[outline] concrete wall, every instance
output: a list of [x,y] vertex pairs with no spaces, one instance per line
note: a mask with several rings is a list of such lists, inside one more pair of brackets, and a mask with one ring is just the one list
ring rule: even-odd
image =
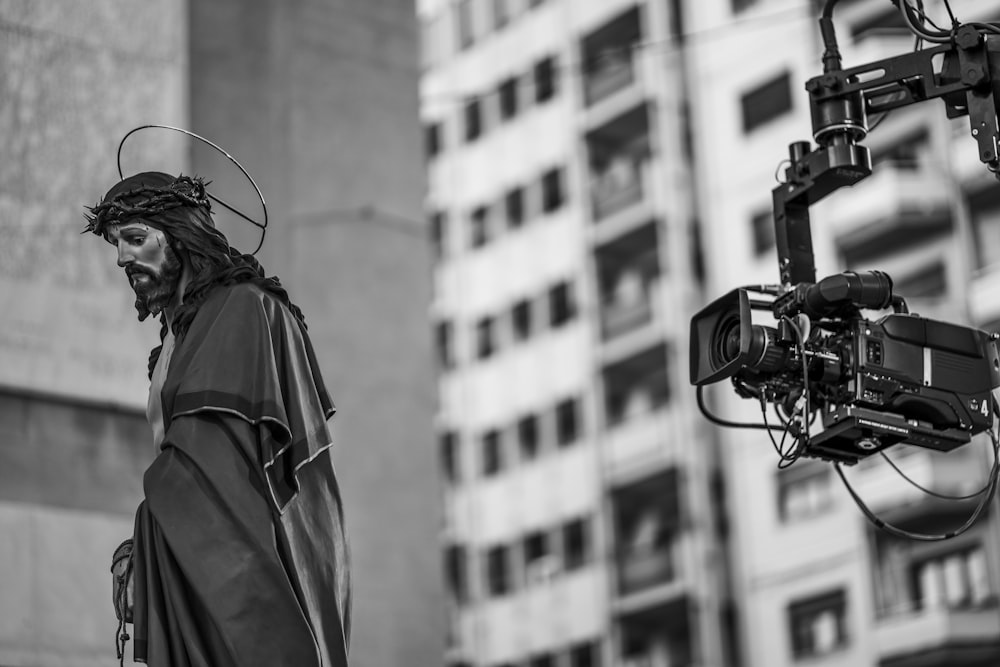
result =
[[[85,205],[93,205],[117,179],[116,154],[119,139],[130,129],[147,122],[185,124],[186,70],[184,3],[180,0],[158,0],[140,5],[119,0],[99,0],[83,5],[65,0],[42,3],[0,1],[0,223],[0,303],[5,319],[0,331],[0,386],[20,387],[68,396],[82,396],[136,407],[145,403],[144,360],[158,331],[155,325],[135,327],[134,299],[108,247],[94,237],[80,237]],[[154,157],[184,169],[182,152],[162,136],[151,136],[131,145],[126,155],[136,168]]]
[[[0,231],[0,518],[0,664],[18,667],[32,665],[114,665],[114,634],[117,623],[111,603],[110,560],[114,548],[132,532],[132,514],[141,494],[141,474],[152,456],[149,432],[138,409],[146,401],[146,358],[158,331],[156,325],[138,326],[132,304],[134,299],[108,245],[92,236],[82,236],[84,205],[95,203],[118,178],[115,155],[119,139],[130,129],[147,121],[186,125],[186,41],[185,2],[173,0],[138,3],[115,0],[35,2],[0,0]],[[184,154],[158,137],[150,137],[128,154],[138,162],[155,156],[183,169]]]
[[117,624],[111,602],[110,558],[117,545],[132,534],[133,512],[141,496],[141,474],[152,458],[148,427],[142,414],[21,394],[0,393],[0,536],[0,665],[110,665],[115,660],[114,635]]
[[[333,421],[336,465],[343,489],[355,566],[355,623],[351,654],[352,666],[439,665],[443,657],[444,614],[439,545],[440,510],[431,422],[434,406],[429,324],[430,262],[422,211],[423,179],[417,105],[417,49],[414,10],[410,2],[388,1],[225,0],[191,4],[191,109],[193,129],[219,143],[241,160],[266,193],[270,220],[266,244],[259,256],[269,273],[279,275],[306,316],[328,386],[340,411]],[[240,177],[211,173],[213,179],[246,197]],[[196,150],[195,170],[206,174],[215,157]],[[233,241],[247,248],[257,240],[234,227]]]

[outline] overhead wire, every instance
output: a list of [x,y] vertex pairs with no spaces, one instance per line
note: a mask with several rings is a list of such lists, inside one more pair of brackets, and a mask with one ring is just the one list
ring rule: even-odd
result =
[[[590,75],[599,70],[599,65],[610,59],[615,59],[641,51],[660,51],[667,54],[689,47],[689,41],[723,39],[735,29],[744,32],[748,29],[759,29],[770,28],[785,22],[808,20],[809,16],[803,15],[803,10],[810,8],[813,4],[809,2],[762,16],[751,16],[739,18],[720,26],[675,34],[665,39],[651,40],[637,40],[626,45],[603,49],[597,56],[578,61],[553,65],[553,72],[566,77],[573,76],[582,77]],[[433,92],[422,96],[423,102],[464,103],[488,99],[500,95],[499,85],[485,90],[467,93],[455,91]]]

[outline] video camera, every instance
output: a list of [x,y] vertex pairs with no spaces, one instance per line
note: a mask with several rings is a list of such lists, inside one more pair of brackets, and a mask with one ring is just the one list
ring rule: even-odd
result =
[[[955,449],[992,425],[992,389],[1000,385],[1000,352],[996,336],[979,330],[906,313],[903,300],[893,295],[890,277],[875,270],[866,274],[846,272],[812,283],[801,283],[769,302],[751,298],[752,287],[736,289],[704,308],[691,320],[691,383],[700,386],[731,378],[738,395],[777,405],[790,417],[802,401],[804,415],[819,410],[824,431],[809,437],[803,454],[847,464],[901,442],[944,451]],[[754,309],[769,309],[778,323],[776,327],[752,323]],[[864,319],[861,309],[884,309],[891,306],[897,311],[874,320]],[[793,424],[798,436],[804,435],[805,425]]]
[[[999,31],[991,24],[964,24],[947,33],[931,33],[918,24],[906,2],[899,6],[912,30],[937,46],[845,70],[841,68],[832,25],[832,0],[828,1],[819,25],[825,42],[824,74],[808,81],[815,149],[807,141],[790,144],[785,180],[772,193],[781,285],[745,287],[733,290],[698,312],[691,320],[690,381],[699,388],[729,377],[738,395],[778,408],[785,429],[801,443],[797,454],[850,464],[900,442],[943,451],[954,449],[992,426],[994,413],[992,390],[1000,386],[1000,348],[997,334],[910,314],[903,298],[894,294],[891,277],[882,272],[846,272],[815,281],[808,207],[842,186],[855,184],[871,173],[870,152],[859,142],[868,134],[867,115],[934,98],[942,98],[949,118],[968,114],[981,161],[994,173],[999,172],[997,103],[1000,91],[990,72],[1000,70],[1000,44],[987,42],[987,34]],[[770,310],[775,326],[753,323],[753,310]],[[877,319],[866,319],[863,310],[893,310]],[[823,430],[809,433],[818,412]]]

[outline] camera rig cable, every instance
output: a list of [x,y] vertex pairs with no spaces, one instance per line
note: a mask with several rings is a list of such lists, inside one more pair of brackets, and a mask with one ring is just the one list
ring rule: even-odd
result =
[[[987,430],[992,443],[993,463],[985,484],[981,490],[968,496],[949,496],[929,491],[930,495],[944,499],[956,501],[982,496],[978,504],[965,522],[954,530],[939,534],[918,533],[900,528],[878,517],[867,505],[849,482],[839,463],[834,463],[835,468],[849,494],[862,512],[878,529],[901,538],[930,542],[947,540],[962,534],[974,525],[994,497],[1000,480],[1000,437],[996,429],[1000,427],[996,420],[1000,414],[1000,407],[994,398],[993,409],[994,427]],[[913,484],[924,491],[928,491],[919,485]],[[903,477],[912,483],[904,474]]]

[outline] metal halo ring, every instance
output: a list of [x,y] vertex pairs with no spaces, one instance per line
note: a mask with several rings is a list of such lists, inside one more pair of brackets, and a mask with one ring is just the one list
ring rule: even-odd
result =
[[223,155],[233,163],[238,168],[251,184],[258,196],[262,205],[263,213],[263,223],[258,222],[247,215],[206,190],[206,195],[211,199],[238,216],[257,227],[261,230],[260,240],[256,248],[250,255],[255,255],[262,247],[266,233],[268,222],[267,206],[261,191],[252,177],[242,165],[226,151],[213,142],[193,132],[180,128],[157,124],[148,124],[134,128],[124,135],[119,144],[117,152],[117,162],[119,177],[124,180],[121,158],[122,150],[127,139],[133,134],[144,129],[157,128],[175,131],[187,135],[204,143]]

